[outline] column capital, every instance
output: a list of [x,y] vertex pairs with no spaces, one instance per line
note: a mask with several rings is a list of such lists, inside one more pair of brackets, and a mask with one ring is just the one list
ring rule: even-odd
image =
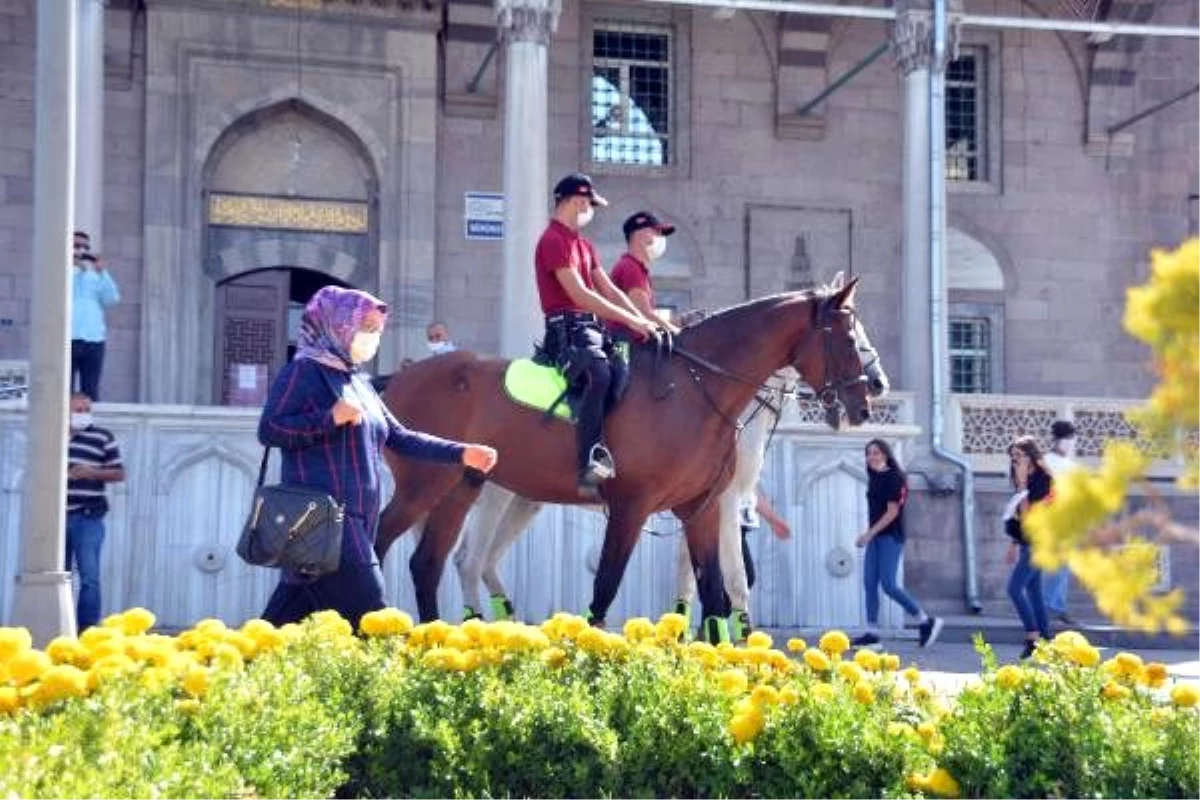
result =
[[[905,75],[919,69],[928,70],[933,67],[933,0],[895,0],[896,17],[893,24],[892,53],[896,67]],[[946,0],[947,28],[944,62],[939,66],[944,68],[947,62],[957,57],[963,5],[962,0]]]
[[496,18],[502,37],[506,43],[521,42],[531,42],[546,45],[556,29],[561,7],[561,0],[496,0],[495,7]]

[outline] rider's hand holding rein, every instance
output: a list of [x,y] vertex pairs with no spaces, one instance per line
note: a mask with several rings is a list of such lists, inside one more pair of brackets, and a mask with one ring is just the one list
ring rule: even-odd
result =
[[498,452],[493,448],[485,445],[475,444],[467,444],[463,453],[462,461],[465,466],[478,470],[485,473],[490,472],[496,464],[498,459]]

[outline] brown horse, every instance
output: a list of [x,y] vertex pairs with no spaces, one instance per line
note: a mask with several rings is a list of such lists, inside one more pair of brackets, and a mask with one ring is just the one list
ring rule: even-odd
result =
[[[819,393],[835,428],[842,409],[852,426],[870,418],[869,392],[855,336],[854,281],[838,291],[792,292],[744,303],[714,315],[680,333],[670,356],[657,362],[653,347],[633,347],[629,392],[606,420],[606,440],[617,465],[617,475],[602,484],[601,492],[608,509],[608,521],[590,609],[593,621],[603,623],[646,518],[653,512],[669,509],[683,521],[705,618],[721,616],[723,601],[718,555],[719,505],[715,500],[733,475],[738,417],[765,380],[777,370],[790,365]],[[421,362],[391,377],[383,400],[402,423],[419,430],[459,440],[485,443],[499,450],[499,462],[488,478],[529,499],[560,504],[588,503],[576,486],[574,432],[571,425],[510,401],[502,385],[508,361],[459,352]],[[382,516],[376,549],[381,561],[394,540],[426,514],[425,532],[410,561],[421,620],[437,618],[436,591],[444,565],[482,483],[457,468],[420,463],[387,455],[397,488]]]

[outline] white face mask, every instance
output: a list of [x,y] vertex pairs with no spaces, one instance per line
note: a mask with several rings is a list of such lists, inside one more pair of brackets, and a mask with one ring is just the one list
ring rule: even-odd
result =
[[1067,439],[1059,440],[1058,448],[1059,452],[1065,457],[1070,458],[1074,457],[1076,448],[1076,444],[1075,439],[1071,438]]
[[454,348],[452,343],[448,341],[428,341],[427,346],[431,353],[435,355],[445,353],[452,352]]
[[93,415],[89,412],[72,412],[70,418],[70,426],[72,430],[83,430],[92,426],[93,422]]
[[647,255],[652,260],[658,260],[665,254],[667,247],[666,237],[660,235],[653,238],[647,247]]
[[354,364],[360,364],[371,360],[378,350],[381,338],[381,332],[357,332],[352,341],[349,352],[351,360]]
[[586,209],[578,214],[576,223],[578,228],[582,228],[588,225],[592,221],[594,214],[594,208],[589,205]]

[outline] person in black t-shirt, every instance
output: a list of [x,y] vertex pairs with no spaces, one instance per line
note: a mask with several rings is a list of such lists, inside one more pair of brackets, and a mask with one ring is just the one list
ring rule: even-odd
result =
[[1050,639],[1048,615],[1044,603],[1042,580],[1042,571],[1032,564],[1029,542],[1022,528],[1021,520],[1031,506],[1048,498],[1052,490],[1052,479],[1044,464],[1041,450],[1034,437],[1021,437],[1015,441],[1010,449],[1012,461],[1010,476],[1017,493],[1026,493],[1018,502],[1013,516],[1005,521],[1005,531],[1012,540],[1007,555],[1007,562],[1014,565],[1008,584],[1008,592],[1025,628],[1026,640],[1021,659],[1027,658],[1033,654],[1039,637]]
[[919,645],[924,648],[935,642],[943,626],[943,619],[930,617],[912,597],[895,582],[903,550],[905,537],[903,511],[907,496],[906,476],[899,466],[889,445],[881,439],[872,439],[865,447],[868,477],[869,526],[856,541],[857,546],[866,548],[863,574],[867,611],[867,627],[864,633],[852,641],[853,646],[864,647],[878,644],[879,589],[903,607],[908,614],[917,618],[919,626]]

